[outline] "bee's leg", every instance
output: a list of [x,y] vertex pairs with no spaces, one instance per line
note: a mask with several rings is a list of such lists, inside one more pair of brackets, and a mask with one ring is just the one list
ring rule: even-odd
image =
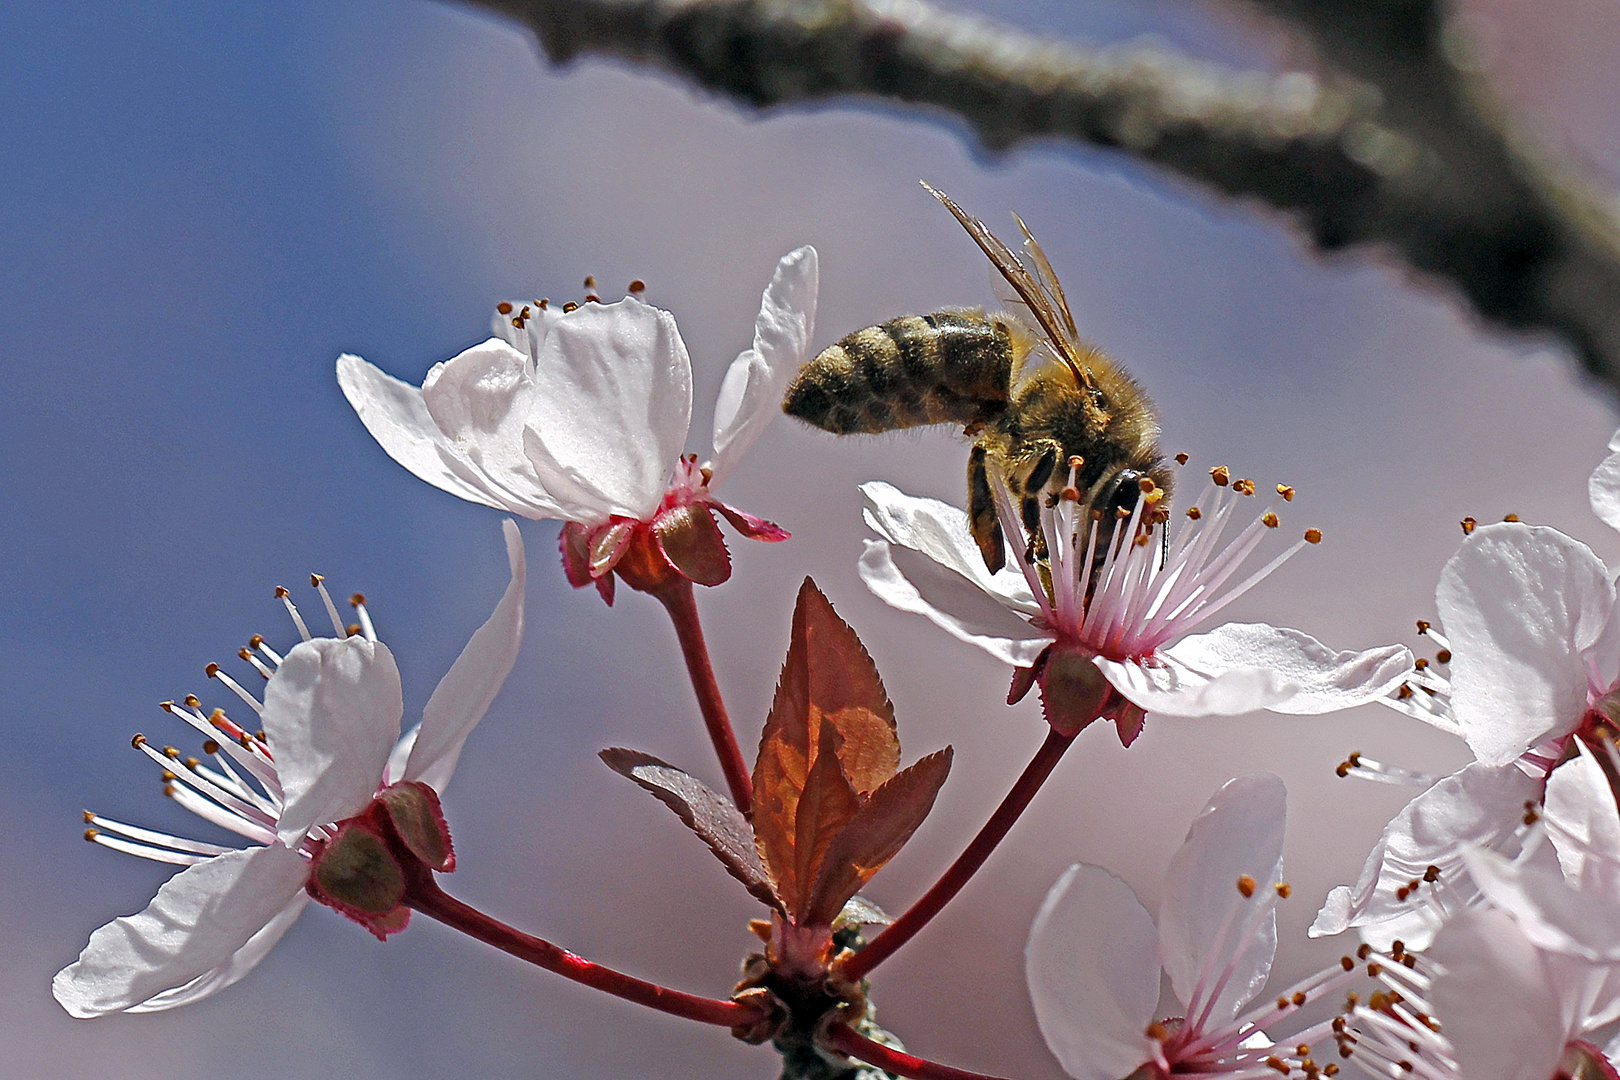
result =
[[1022,482],[1021,517],[1025,530],[1030,539],[1027,558],[1031,560],[1046,555],[1046,547],[1040,513],[1044,489],[1055,472],[1059,448],[1052,444],[1035,461]]
[[970,453],[968,465],[968,513],[970,530],[989,570],[993,573],[1002,569],[1005,564],[1004,545],[986,464],[986,449],[981,445],[975,445]]
[[1039,458],[1030,472],[1025,482],[1025,492],[1035,495],[1045,488],[1056,470],[1059,449],[1055,446],[1049,446]]

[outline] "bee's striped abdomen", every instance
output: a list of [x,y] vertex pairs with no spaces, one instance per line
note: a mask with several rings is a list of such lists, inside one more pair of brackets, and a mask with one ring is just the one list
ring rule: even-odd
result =
[[925,316],[906,316],[850,334],[808,362],[786,394],[783,410],[818,427],[838,434],[873,433],[936,423],[982,424],[1004,412],[1008,397],[1013,347],[1005,328],[974,311],[944,311]]

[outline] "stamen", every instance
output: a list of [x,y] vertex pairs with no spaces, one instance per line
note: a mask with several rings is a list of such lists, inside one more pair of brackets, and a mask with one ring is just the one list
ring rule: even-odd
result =
[[312,637],[300,614],[290,598],[290,593],[285,587],[277,586],[275,595],[282,600],[303,641],[311,641]]
[[330,619],[334,632],[334,637],[343,638],[347,636],[344,624],[339,615],[336,607],[324,585],[324,579],[321,575],[310,574],[311,585],[316,588]]
[[205,668],[206,675],[223,683],[235,693],[257,713],[262,715],[264,706],[256,698],[233,679],[222,671],[217,663],[210,662]]
[[375,642],[378,640],[375,629],[366,607],[364,595],[357,592],[350,598],[350,602],[356,611],[360,622],[361,632],[367,641]]

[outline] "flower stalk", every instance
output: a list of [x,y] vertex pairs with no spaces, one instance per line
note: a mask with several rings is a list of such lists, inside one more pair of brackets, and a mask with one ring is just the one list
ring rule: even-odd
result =
[[665,585],[652,593],[666,609],[673,623],[706,729],[713,744],[734,803],[746,817],[752,814],[752,786],[751,775],[730,720],[715,676],[696,607],[692,583],[684,577],[673,576]]
[[1050,728],[1042,744],[992,815],[962,853],[928,891],[892,924],[881,932],[866,946],[841,965],[843,974],[852,981],[862,980],[879,964],[924,928],[967,883],[1009,832],[1075,739],[1077,733],[1065,734]]
[[827,1048],[883,1070],[894,1075],[919,1080],[999,1080],[994,1077],[953,1067],[911,1055],[884,1045],[861,1035],[846,1024],[839,1023],[830,1026],[822,1041]]
[[406,906],[527,962],[587,986],[662,1012],[727,1028],[747,1027],[758,1020],[758,1009],[742,1003],[707,998],[664,987],[584,959],[552,943],[517,930],[443,892],[427,867],[418,864],[408,867],[406,892],[403,901]]

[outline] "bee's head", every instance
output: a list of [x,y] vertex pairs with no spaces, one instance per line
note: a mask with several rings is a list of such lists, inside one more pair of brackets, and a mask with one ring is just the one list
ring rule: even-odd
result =
[[1144,463],[1141,467],[1126,465],[1103,475],[1093,487],[1089,504],[1107,517],[1124,517],[1133,512],[1146,493],[1158,489],[1169,492],[1171,478],[1169,470],[1157,463]]

